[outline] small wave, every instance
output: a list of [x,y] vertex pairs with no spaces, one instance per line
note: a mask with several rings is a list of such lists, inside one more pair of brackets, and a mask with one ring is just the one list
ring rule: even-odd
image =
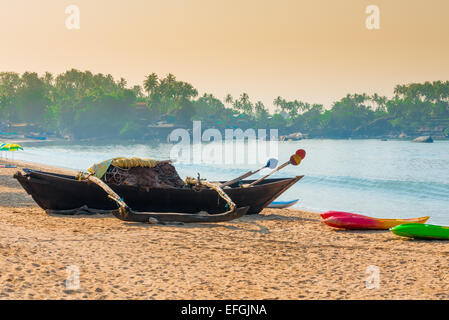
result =
[[384,192],[415,196],[422,199],[428,198],[433,199],[448,199],[449,191],[449,184],[439,183],[433,182],[431,183],[419,181],[403,181],[399,180],[377,179],[360,178],[344,176],[309,176],[304,177],[302,184],[318,184],[338,187],[339,188],[344,188],[362,190],[372,190],[378,192]]

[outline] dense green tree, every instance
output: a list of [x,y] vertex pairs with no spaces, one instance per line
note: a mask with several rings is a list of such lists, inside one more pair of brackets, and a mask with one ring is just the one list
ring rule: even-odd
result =
[[55,118],[57,119],[59,129],[63,135],[69,135],[78,138],[86,138],[92,136],[111,136],[118,135],[127,124],[133,112],[136,96],[134,91],[126,88],[126,81],[122,79],[116,82],[111,75],[96,74],[95,75],[88,71],[84,72],[73,69],[56,77],[53,103],[50,107],[50,111],[56,114]]
[[21,84],[21,79],[19,74],[11,72],[2,72],[0,75],[0,114],[1,118],[12,121],[16,121],[19,119],[18,115],[18,111],[16,107],[18,98],[19,98],[18,94]]
[[44,77],[42,78],[36,73],[25,72],[21,78],[21,84],[17,92],[17,104],[16,106],[20,120],[31,123],[43,124],[46,118],[47,106],[50,102],[49,97],[49,86]]
[[183,126],[189,126],[192,120],[202,120],[204,127],[231,128],[280,128],[281,134],[300,131],[314,136],[342,138],[349,137],[367,137],[405,132],[411,134],[438,124],[442,134],[449,135],[449,81],[439,81],[399,85],[394,88],[394,95],[391,99],[375,94],[349,94],[333,104],[329,110],[320,104],[313,104],[297,100],[288,101],[279,96],[272,102],[276,109],[272,115],[261,101],[252,102],[248,94],[243,92],[236,100],[229,93],[222,101],[211,94],[204,94],[198,98],[198,92],[190,83],[177,80],[173,73],[161,78],[156,74],[151,72],[144,80],[142,86],[136,85],[128,89],[127,79],[121,78],[116,81],[112,75],[72,69],[56,76],[46,72],[42,77],[33,72],[26,72],[21,75],[11,72],[0,72],[0,118],[3,129],[5,121],[14,122],[25,122],[46,130],[54,130],[63,135],[81,139],[95,137],[144,137],[149,123],[155,124],[162,119]]
[[365,94],[359,94],[349,95],[336,102],[328,113],[328,119],[326,119],[326,131],[337,137],[350,137],[354,131],[362,124],[373,120],[375,116],[374,112],[365,102],[370,98]]

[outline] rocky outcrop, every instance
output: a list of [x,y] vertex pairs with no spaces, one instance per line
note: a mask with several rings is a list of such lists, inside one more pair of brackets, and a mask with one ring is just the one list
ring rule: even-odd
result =
[[429,143],[433,143],[433,140],[431,136],[422,136],[415,138],[412,142]]
[[295,141],[302,140],[304,137],[302,133],[301,132],[297,132],[288,135],[282,136],[280,136],[280,141]]

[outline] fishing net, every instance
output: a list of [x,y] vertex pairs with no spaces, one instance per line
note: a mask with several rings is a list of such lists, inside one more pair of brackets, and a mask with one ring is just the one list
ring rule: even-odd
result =
[[168,161],[161,161],[154,165],[154,167],[140,167],[122,168],[111,164],[102,178],[103,181],[109,184],[119,185],[138,186],[145,189],[156,188],[181,188],[185,187],[185,184],[177,172],[174,166]]

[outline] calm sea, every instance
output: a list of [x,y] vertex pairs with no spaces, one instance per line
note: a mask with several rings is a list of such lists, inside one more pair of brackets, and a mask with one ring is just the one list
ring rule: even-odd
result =
[[[388,218],[431,216],[429,223],[433,223],[449,225],[449,141],[438,141],[432,144],[423,144],[406,141],[354,140],[304,140],[297,142],[279,142],[277,153],[280,163],[286,162],[297,149],[302,148],[307,151],[307,157],[299,167],[289,166],[273,176],[286,177],[303,174],[306,177],[281,196],[280,200],[301,199],[296,208],[318,212],[332,210],[340,210]],[[58,144],[36,143],[24,145],[25,150],[14,153],[14,159],[28,161],[67,168],[86,170],[91,164],[119,156],[149,157],[161,160],[169,158],[173,145],[163,144],[158,145],[134,144]],[[249,170],[260,168],[260,164],[246,162],[234,164],[224,164],[207,158],[203,163],[193,164],[179,162],[174,164],[183,179],[186,175],[196,177],[198,172],[209,180],[224,180],[233,178]]]

